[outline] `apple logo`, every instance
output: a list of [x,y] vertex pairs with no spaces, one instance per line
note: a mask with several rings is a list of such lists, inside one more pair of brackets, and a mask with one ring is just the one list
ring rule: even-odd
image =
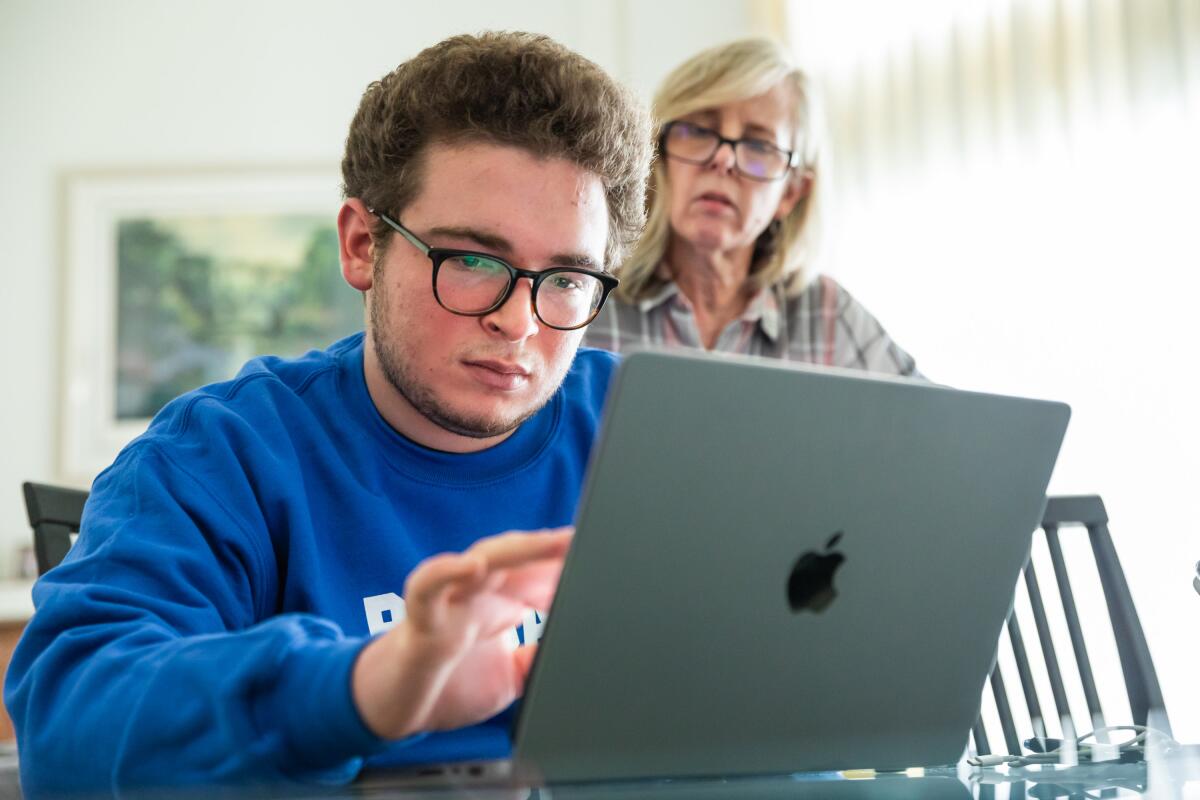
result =
[[818,613],[824,611],[836,597],[833,581],[834,574],[846,559],[843,554],[832,550],[843,535],[843,531],[836,531],[826,543],[824,553],[810,551],[802,554],[797,560],[788,579],[787,590],[789,604],[793,612],[808,610]]

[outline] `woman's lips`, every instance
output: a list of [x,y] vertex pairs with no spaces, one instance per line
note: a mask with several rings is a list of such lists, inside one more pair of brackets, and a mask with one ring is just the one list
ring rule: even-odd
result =
[[524,387],[530,379],[530,373],[522,365],[492,361],[470,361],[464,363],[468,371],[475,380],[491,388],[507,391],[513,391]]
[[696,198],[694,202],[700,206],[703,210],[716,212],[733,211],[737,209],[730,198],[722,194],[716,193],[704,193]]

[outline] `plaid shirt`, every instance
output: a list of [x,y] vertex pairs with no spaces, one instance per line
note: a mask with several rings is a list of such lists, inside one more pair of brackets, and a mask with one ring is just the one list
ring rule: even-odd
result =
[[[741,316],[722,329],[713,350],[723,352],[761,356],[897,375],[921,377],[913,358],[894,343],[877,320],[832,278],[822,276],[810,284],[801,295],[789,299],[774,289],[764,289],[753,298]],[[631,305],[612,299],[586,330],[584,345],[619,352],[633,347],[704,349],[690,302],[673,281],[654,296]]]

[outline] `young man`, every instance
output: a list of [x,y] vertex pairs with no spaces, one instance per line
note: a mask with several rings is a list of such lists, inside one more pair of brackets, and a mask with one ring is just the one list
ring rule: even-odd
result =
[[35,587],[36,613],[14,656],[4,696],[17,728],[23,786],[30,792],[271,779],[350,780],[365,763],[406,763],[506,755],[507,708],[523,689],[540,618],[528,609],[548,609],[566,549],[580,485],[614,362],[599,350],[576,352],[583,332],[614,283],[605,268],[618,262],[642,225],[651,135],[646,113],[595,65],[547,39],[521,33],[449,38],[368,87],[350,130],[343,165],[346,197],[338,219],[343,274],[367,300],[366,332],[295,360],[256,359],[234,379],[174,400],[95,482],[78,541],[65,562]]

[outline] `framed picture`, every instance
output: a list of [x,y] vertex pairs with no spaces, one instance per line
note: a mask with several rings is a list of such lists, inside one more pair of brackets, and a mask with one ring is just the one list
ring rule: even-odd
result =
[[363,328],[362,296],[341,280],[335,218],[340,203],[339,176],[332,168],[262,170],[233,169],[72,173],[64,179],[65,239],[61,412],[59,473],[63,481],[87,485],[170,399],[201,385],[233,377],[244,362],[258,354],[297,355]]

